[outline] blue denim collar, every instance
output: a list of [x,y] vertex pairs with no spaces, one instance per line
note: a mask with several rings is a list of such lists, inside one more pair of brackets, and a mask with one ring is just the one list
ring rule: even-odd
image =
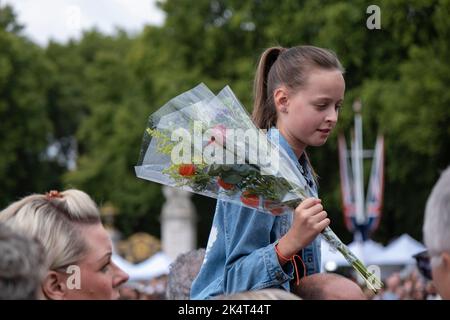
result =
[[284,149],[293,162],[294,162],[301,173],[303,173],[303,167],[307,171],[303,174],[311,181],[313,181],[313,186],[307,185],[307,190],[308,188],[312,196],[317,196],[318,190],[317,186],[314,182],[312,171],[310,167],[307,163],[306,158],[303,152],[299,160],[297,157],[292,148],[284,136],[280,132],[276,127],[272,127],[268,130],[267,134],[270,140],[273,141]]
[[298,159],[299,160],[291,147],[288,142],[276,127],[271,127],[268,131],[268,136],[271,141],[273,141],[278,142],[281,147],[287,152],[289,156],[294,162],[294,163],[298,163]]

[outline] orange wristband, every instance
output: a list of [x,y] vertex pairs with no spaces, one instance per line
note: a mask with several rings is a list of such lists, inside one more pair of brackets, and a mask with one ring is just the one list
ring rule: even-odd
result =
[[303,276],[306,276],[306,267],[303,261],[299,255],[297,254],[295,254],[290,258],[289,259],[282,255],[279,251],[277,245],[278,247],[278,243],[273,247],[275,247],[275,251],[278,257],[284,262],[289,262],[289,261],[293,264],[295,272],[296,280],[296,285],[298,286],[300,281],[300,277],[299,276],[297,263],[296,258],[302,263],[303,269]]
[[275,246],[275,250],[278,257],[284,262],[288,262],[292,260],[292,256],[291,258],[287,258],[285,257],[279,252],[278,247],[278,242]]

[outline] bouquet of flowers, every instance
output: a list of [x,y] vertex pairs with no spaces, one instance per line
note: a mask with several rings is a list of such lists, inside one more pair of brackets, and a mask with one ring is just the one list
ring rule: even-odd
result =
[[[276,141],[277,136],[270,137],[254,125],[249,115],[228,86],[215,96],[203,83],[194,88],[172,99],[156,112],[149,117],[149,123],[144,135],[139,162],[135,169],[138,177],[166,185],[183,189],[200,194],[236,203],[274,215],[286,214],[295,209],[298,204],[313,193],[304,176],[297,171],[296,164]],[[383,286],[381,281],[368,271],[363,264],[334,233],[328,226],[321,234],[331,247],[339,251],[361,276],[370,288],[375,291]]]

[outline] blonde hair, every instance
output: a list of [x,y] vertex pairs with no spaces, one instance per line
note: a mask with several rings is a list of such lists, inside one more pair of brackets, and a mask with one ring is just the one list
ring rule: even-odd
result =
[[98,207],[91,198],[85,193],[79,190],[71,189],[60,193],[55,191],[50,192],[45,195],[39,194],[33,194],[11,204],[7,208],[0,212],[0,221],[14,230],[25,235],[36,238],[41,242],[45,249],[46,257],[46,265],[49,270],[56,270],[76,263],[81,259],[87,248],[79,228],[83,225],[90,225],[101,223]]

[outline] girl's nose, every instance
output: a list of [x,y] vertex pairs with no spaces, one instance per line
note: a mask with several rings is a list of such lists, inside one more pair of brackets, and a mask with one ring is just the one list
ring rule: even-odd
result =
[[338,119],[338,110],[335,108],[333,106],[327,114],[326,119],[327,122],[336,123]]

